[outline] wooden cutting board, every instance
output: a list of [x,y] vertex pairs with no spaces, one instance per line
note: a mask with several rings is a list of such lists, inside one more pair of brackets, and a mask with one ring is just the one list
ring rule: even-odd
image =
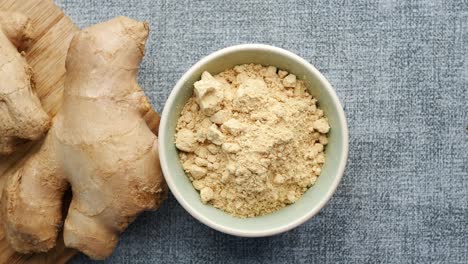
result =
[[[14,11],[23,13],[32,19],[34,30],[32,44],[26,52],[26,59],[34,71],[34,76],[36,92],[41,100],[43,106],[50,116],[54,116],[60,108],[64,82],[65,70],[65,60],[69,44],[73,35],[80,29],[50,0],[0,0],[0,9],[4,11]],[[65,247],[61,234],[58,240],[57,246],[47,253],[26,255],[18,254],[9,246],[4,233],[0,225],[0,263],[66,263],[77,251]],[[7,177],[20,166],[28,157],[28,150],[35,147],[33,142],[26,145],[12,155],[7,157],[0,156],[0,193]],[[159,123],[159,116],[151,109],[144,117],[153,132],[157,135]]]

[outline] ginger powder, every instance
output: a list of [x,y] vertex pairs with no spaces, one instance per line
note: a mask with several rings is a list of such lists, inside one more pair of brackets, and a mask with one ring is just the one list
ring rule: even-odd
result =
[[252,217],[270,213],[298,200],[309,187],[313,185],[320,174],[325,160],[324,149],[328,141],[327,137],[330,127],[322,110],[317,107],[317,101],[308,93],[303,81],[297,79],[296,76],[272,66],[247,64],[237,66],[213,76],[207,72],[202,73],[201,80],[194,83],[194,93],[183,109],[176,127],[175,144],[179,151],[179,157],[185,171],[195,189],[200,191],[200,200],[237,217]]

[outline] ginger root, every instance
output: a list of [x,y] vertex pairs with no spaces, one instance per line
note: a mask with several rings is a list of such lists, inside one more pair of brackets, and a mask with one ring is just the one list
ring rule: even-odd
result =
[[103,259],[110,255],[118,242],[118,236],[142,211],[156,209],[165,197],[167,190],[160,168],[157,145],[157,137],[152,133],[141,115],[151,108],[136,80],[138,68],[144,54],[145,43],[148,36],[148,25],[125,17],[119,17],[106,22],[92,26],[77,33],[72,39],[66,60],[66,77],[62,108],[53,120],[52,127],[41,146],[24,165],[20,170],[10,176],[5,186],[1,200],[1,207],[7,239],[14,249],[23,253],[48,251],[55,245],[58,232],[62,225],[61,211],[63,195],[70,185],[73,195],[63,227],[64,242],[67,247],[76,248],[94,259]]
[[32,70],[28,65],[21,51],[27,48],[30,40],[31,26],[29,19],[21,14],[15,13],[0,12],[0,155],[5,155],[10,154],[15,150],[17,146],[27,140],[36,140],[42,137],[50,127],[50,118],[42,108],[39,100],[33,91]]

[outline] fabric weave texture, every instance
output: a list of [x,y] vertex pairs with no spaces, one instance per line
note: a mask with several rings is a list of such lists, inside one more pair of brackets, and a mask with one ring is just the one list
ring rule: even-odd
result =
[[[56,0],[57,4],[82,28],[121,15],[150,22],[151,33],[139,75],[139,82],[156,109],[160,112],[172,88],[185,71],[198,60],[214,51],[231,45],[245,43],[263,43],[285,48],[305,58],[323,73],[332,84],[344,106],[350,128],[350,151],[346,173],[334,197],[319,214],[303,225],[289,232],[272,237],[252,239],[229,236],[213,230],[195,220],[170,196],[159,211],[145,213],[135,221],[123,235],[117,249],[105,263],[468,263],[468,1],[417,0],[391,1],[307,1],[241,0],[237,1],[143,0]],[[93,263],[86,256],[78,255],[71,263]]]

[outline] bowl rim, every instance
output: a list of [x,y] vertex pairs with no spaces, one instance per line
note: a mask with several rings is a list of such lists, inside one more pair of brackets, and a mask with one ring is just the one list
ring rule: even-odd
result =
[[[325,77],[311,64],[301,57],[287,50],[270,45],[256,44],[242,44],[230,46],[216,51],[202,58],[188,69],[177,82],[173,88],[164,106],[160,121],[160,125],[158,139],[158,146],[161,166],[163,174],[169,188],[176,199],[189,214],[202,223],[218,231],[232,235],[243,237],[260,237],[276,235],[290,230],[302,224],[317,214],[326,204],[329,201],[336,190],[342,178],[345,171],[348,157],[349,145],[349,134],[347,122],[343,108],[335,91]],[[342,135],[344,156],[340,159],[336,177],[334,179],[331,186],[316,206],[306,214],[283,225],[265,230],[244,230],[223,226],[218,224],[191,207],[182,196],[171,176],[171,172],[165,152],[163,139],[168,136],[166,127],[170,109],[173,107],[176,95],[186,81],[188,79],[203,65],[210,61],[229,53],[245,51],[248,50],[269,51],[275,53],[279,53],[296,61],[317,77],[319,81],[329,93],[333,102],[338,110],[339,121],[343,128]]]

